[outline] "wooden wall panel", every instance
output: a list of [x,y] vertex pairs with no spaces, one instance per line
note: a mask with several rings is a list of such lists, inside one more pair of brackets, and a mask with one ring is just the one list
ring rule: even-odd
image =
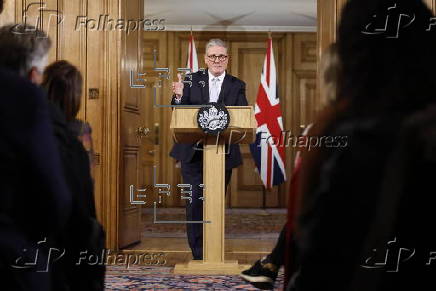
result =
[[62,13],[63,21],[62,25],[58,26],[58,36],[57,53],[58,59],[66,59],[79,68],[85,80],[82,95],[82,106],[77,117],[80,119],[85,120],[86,116],[85,114],[86,110],[87,74],[87,30],[82,30],[76,31],[75,27],[77,16],[82,15],[86,15],[87,7],[87,0],[71,1],[64,0],[59,2],[58,10]]
[[[107,78],[104,84],[107,96],[104,100],[103,109],[104,118],[102,122],[104,130],[104,134],[102,156],[102,176],[101,181],[102,185],[100,194],[102,203],[102,207],[99,212],[102,221],[106,231],[107,243],[107,248],[116,249],[118,246],[118,226],[119,206],[120,160],[120,110],[121,106],[120,85],[121,63],[122,59],[121,48],[121,32],[104,32],[107,36],[105,43],[105,69],[107,73]],[[117,18],[121,15],[120,8],[120,4],[121,0],[116,1],[107,1],[106,11],[102,12],[109,15],[109,17]],[[97,75],[99,72],[93,71]]]
[[[231,51],[232,59],[232,72],[246,83],[246,94],[248,102],[251,106],[255,104],[260,81],[260,77],[266,53],[266,34],[263,42],[259,41],[255,42],[233,42]],[[255,170],[256,169],[248,145],[241,145],[241,149],[243,160],[243,165],[233,171],[233,176],[230,193],[231,197],[230,207],[262,207],[264,202],[263,197],[262,182],[259,176]],[[276,186],[272,191],[265,193],[265,198],[273,196],[278,203],[278,190]],[[277,40],[273,45],[275,52],[275,63],[277,64],[278,53]]]
[[319,104],[316,98],[316,75],[315,71],[296,71],[294,74],[294,96],[299,96],[299,98],[294,99],[295,103],[294,108],[294,113],[298,114],[298,118],[300,121],[300,128],[302,129],[306,127],[315,120],[317,110],[318,112]]
[[0,26],[1,26],[12,23],[21,22],[21,18],[20,14],[22,10],[21,7],[22,2],[20,1],[4,1],[4,5],[2,14],[0,16]]
[[[154,94],[156,90],[156,104],[160,104],[165,103],[163,96],[166,86],[165,82],[159,82],[159,74],[153,70],[155,65],[154,62],[154,55],[156,55],[156,67],[166,67],[166,36],[152,32],[141,33],[142,50],[138,58],[143,61],[141,65],[139,62],[137,70],[142,73],[147,73],[144,77],[146,80],[146,88],[139,89],[141,106],[145,112],[142,116],[141,126],[149,128],[150,132],[141,142],[141,146],[144,150],[144,157],[142,158],[143,178],[144,183],[152,190],[147,198],[147,204],[143,207],[153,207],[153,202],[158,200],[157,190],[153,185],[154,174],[156,173],[156,183],[165,184],[166,182],[162,180],[162,176],[166,169],[162,162],[162,153],[160,143],[167,139],[164,132],[162,132],[161,117],[163,113],[162,109],[155,106]],[[166,197],[158,207],[165,205],[170,197]]]
[[[84,93],[82,96],[82,109],[80,113],[80,117],[90,123],[93,130],[92,136],[95,154],[97,163],[93,173],[95,181],[96,204],[99,213],[101,216],[101,210],[106,208],[102,206],[102,176],[102,159],[104,143],[104,129],[103,116],[104,112],[103,105],[104,101],[107,97],[107,89],[104,84],[108,77],[107,67],[105,67],[105,62],[107,58],[106,51],[106,44],[105,39],[107,35],[100,31],[87,30],[83,28],[76,31],[75,27],[77,16],[84,14],[72,14],[73,21],[69,20],[67,29],[75,31],[71,35],[73,39],[67,39],[67,44],[71,42],[80,46],[76,53],[69,48],[71,54],[75,55],[83,68],[82,72],[86,73]],[[98,18],[98,15],[103,14],[107,9],[107,4],[104,0],[92,1],[87,1],[86,8],[81,0],[81,5],[74,7],[77,12],[86,12],[87,18]],[[76,55],[81,51],[85,51],[87,55]]]
[[336,39],[337,7],[337,0],[318,0],[317,8],[318,22],[317,36],[318,40],[318,59],[322,53],[328,46],[331,43]]

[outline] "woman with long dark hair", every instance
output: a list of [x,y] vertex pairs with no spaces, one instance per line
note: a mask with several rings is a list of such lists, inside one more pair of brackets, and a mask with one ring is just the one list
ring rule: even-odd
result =
[[58,61],[45,68],[43,86],[47,92],[47,96],[51,103],[51,112],[55,134],[64,168],[64,174],[73,198],[73,212],[66,230],[63,236],[58,238],[59,244],[65,248],[65,254],[60,261],[55,282],[56,290],[76,290],[99,291],[104,290],[104,266],[92,265],[79,259],[85,251],[85,255],[101,256],[104,245],[104,232],[96,217],[93,186],[90,170],[90,164],[88,155],[80,140],[81,133],[77,129],[77,124],[84,124],[75,119],[80,108],[82,88],[82,77],[78,69],[67,61]]
[[69,128],[79,139],[88,153],[90,163],[92,172],[94,166],[94,156],[92,136],[91,135],[92,131],[90,125],[86,122],[77,119],[77,115],[80,109],[82,96],[83,80],[81,73],[78,69],[67,61],[61,60],[52,64],[45,69],[43,84],[42,84],[47,90],[48,99],[59,107],[63,112]]

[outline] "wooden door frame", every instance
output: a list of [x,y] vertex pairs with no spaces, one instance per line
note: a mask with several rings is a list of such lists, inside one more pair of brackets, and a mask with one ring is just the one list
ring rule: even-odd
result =
[[[105,123],[103,135],[102,174],[102,203],[99,216],[106,232],[106,248],[113,250],[118,250],[118,234],[119,200],[120,188],[119,190],[120,160],[121,151],[120,147],[121,87],[119,77],[121,73],[121,31],[110,31],[110,33],[106,32],[104,53],[108,54],[105,69],[107,77],[105,81],[106,96],[103,108],[105,117],[104,122]],[[121,10],[123,0],[113,1],[107,1],[108,14],[113,18],[118,18],[122,15]]]

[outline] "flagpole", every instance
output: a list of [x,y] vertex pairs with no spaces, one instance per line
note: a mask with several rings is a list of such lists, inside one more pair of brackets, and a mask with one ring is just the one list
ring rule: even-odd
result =
[[266,210],[266,188],[263,184],[262,186],[262,211],[260,213],[261,216],[270,216],[271,214],[267,211]]
[[[268,215],[268,214],[265,209],[266,207],[266,188],[263,184],[262,188],[263,192],[262,207],[265,212],[264,215]],[[269,29],[267,35],[268,33],[268,40],[272,38],[271,29]]]
[[262,207],[265,211],[266,205],[266,189],[264,185],[262,185],[263,198],[262,201],[263,199],[262,203]]

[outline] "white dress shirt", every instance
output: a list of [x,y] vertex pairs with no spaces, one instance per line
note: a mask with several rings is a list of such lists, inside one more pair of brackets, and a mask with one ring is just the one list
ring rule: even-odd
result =
[[[209,80],[209,102],[217,102],[221,91],[222,83],[223,83],[226,72],[224,71],[220,76],[216,77],[208,70]],[[214,81],[212,81],[216,78],[218,78],[218,80],[216,82],[216,88],[214,88]]]

